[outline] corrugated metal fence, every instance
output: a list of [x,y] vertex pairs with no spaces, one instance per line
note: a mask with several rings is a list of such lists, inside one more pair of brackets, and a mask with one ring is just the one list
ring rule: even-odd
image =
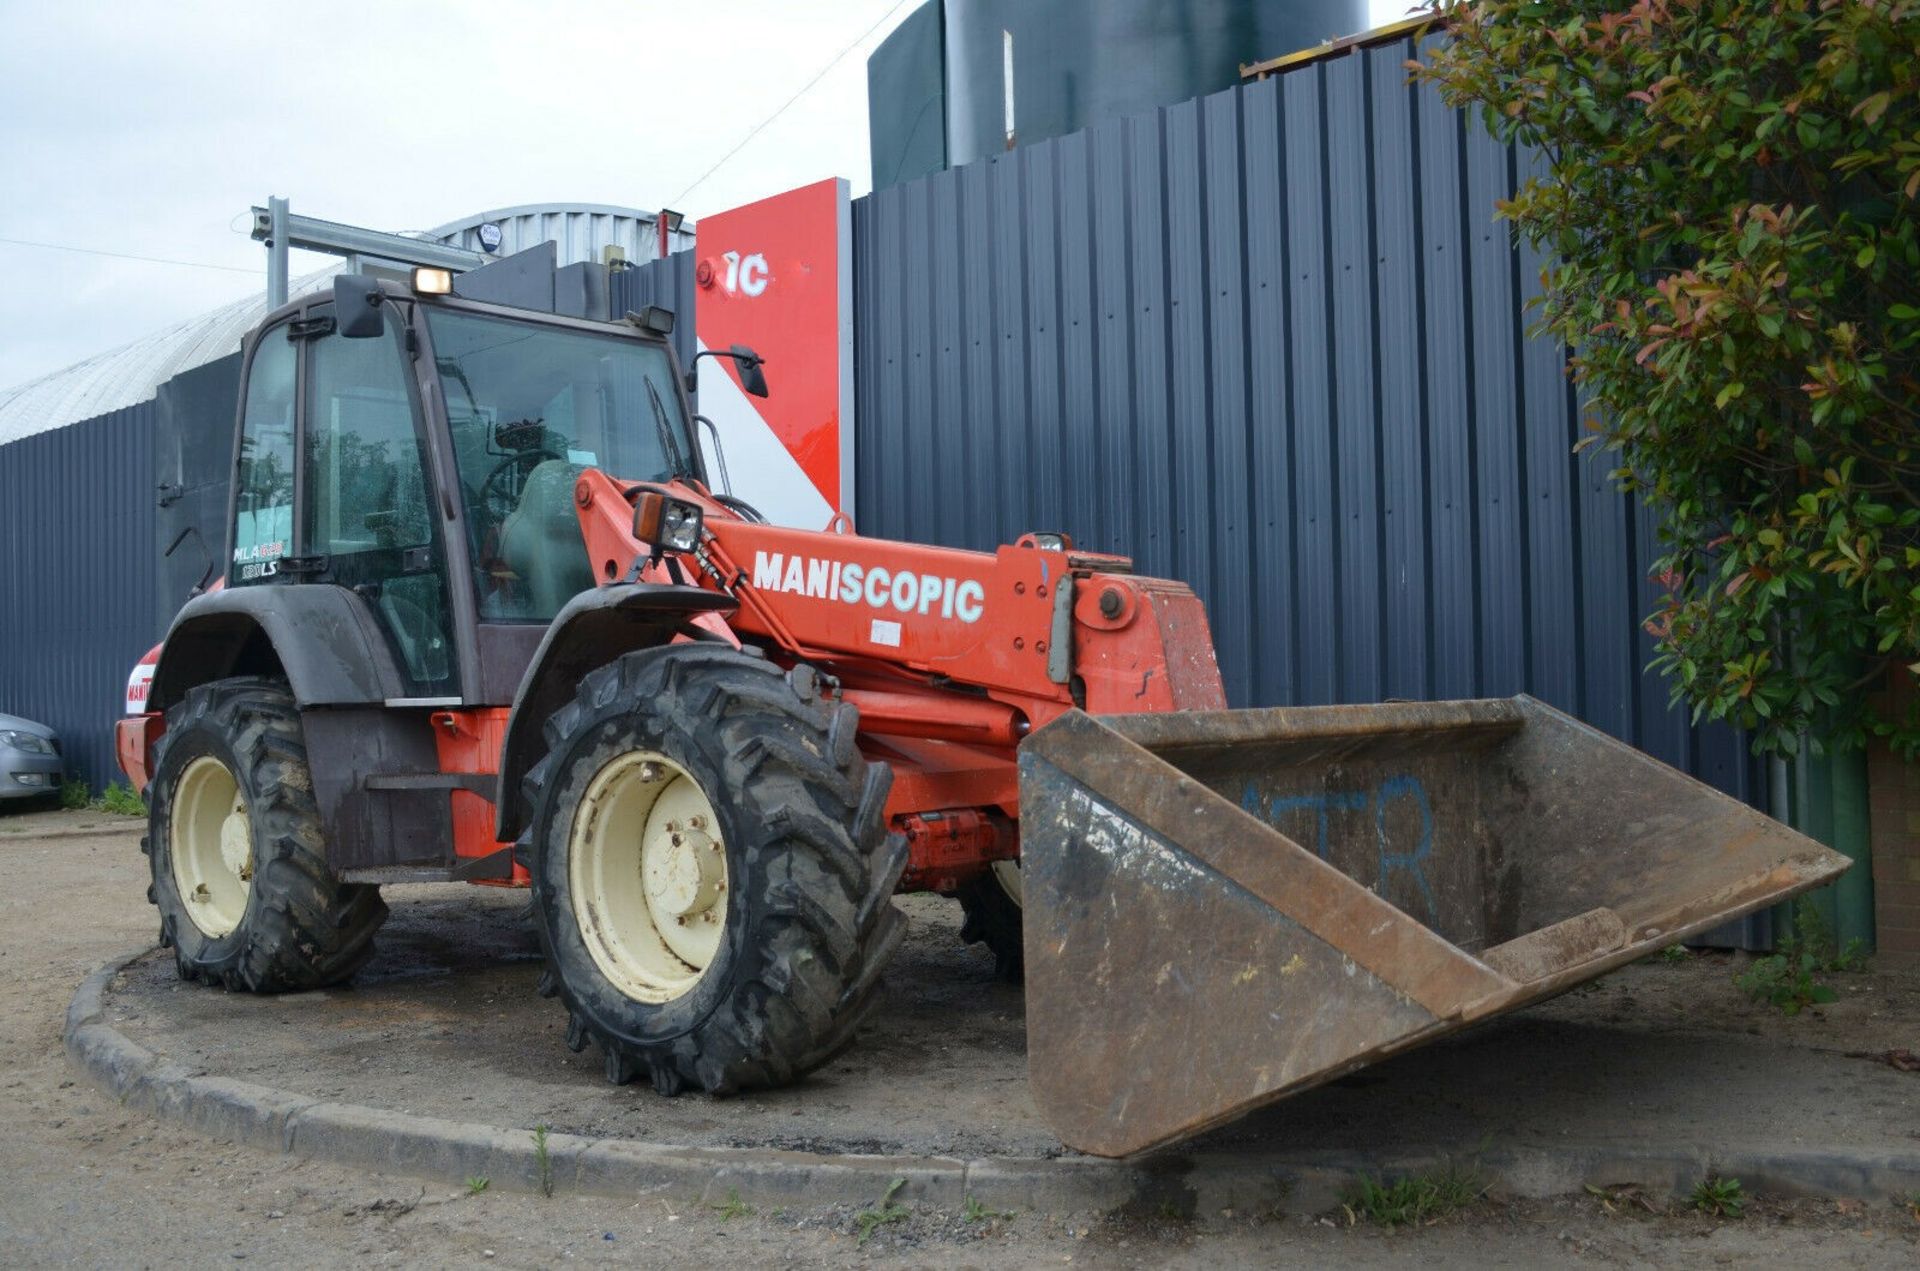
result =
[[696,252],[684,249],[666,258],[641,261],[611,273],[609,292],[609,315],[616,320],[649,305],[657,305],[673,311],[676,317],[672,341],[683,366],[690,365],[696,349],[695,316],[696,287],[694,277]]
[[854,204],[859,501],[865,533],[985,549],[1029,529],[1066,529],[1082,546],[1131,553],[1145,572],[1189,580],[1207,603],[1234,705],[1353,702],[1532,693],[1743,798],[1756,798],[1760,772],[1731,730],[1688,727],[1646,665],[1652,521],[1611,488],[1604,463],[1574,456],[1582,419],[1555,343],[1527,338],[1524,305],[1538,287],[1539,263],[1492,216],[1531,161],[1406,77],[1412,41],[1402,40],[878,192]]
[[152,581],[155,492],[153,456],[156,405],[151,401],[0,446],[0,648],[0,712],[22,715],[60,730],[70,775],[84,778],[97,788],[119,775],[113,756],[112,722],[123,712],[127,674],[159,636]]

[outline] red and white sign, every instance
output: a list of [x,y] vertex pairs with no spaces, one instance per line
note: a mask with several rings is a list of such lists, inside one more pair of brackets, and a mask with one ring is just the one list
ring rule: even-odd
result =
[[[747,344],[763,357],[771,395],[763,399],[745,394],[731,358],[704,359],[700,365],[699,409],[714,421],[723,444],[733,494],[754,505],[775,524],[812,530],[824,529],[837,513],[852,514],[854,485],[850,194],[845,179],[829,179],[701,219],[696,230],[696,340],[701,351]],[[718,481],[718,466],[708,454],[709,473]]]

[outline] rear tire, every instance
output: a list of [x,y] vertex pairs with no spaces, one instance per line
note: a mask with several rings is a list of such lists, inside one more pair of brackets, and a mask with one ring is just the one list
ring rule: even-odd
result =
[[[560,997],[569,1014],[567,1043],[578,1052],[591,1040],[603,1053],[607,1078],[618,1085],[644,1076],[664,1095],[692,1087],[715,1094],[786,1084],[826,1061],[846,1045],[873,1004],[881,970],[906,927],[891,898],[907,858],[904,839],[888,832],[884,809],[891,771],[858,755],[856,709],[822,697],[810,667],[787,672],[727,647],[684,644],[630,653],[584,677],[574,700],[546,721],[547,755],[526,777],[536,923],[548,964],[540,991]],[[697,838],[689,829],[688,808],[704,822]],[[711,913],[718,930],[700,930]]]
[[372,955],[374,934],[388,914],[375,886],[341,884],[328,867],[297,706],[284,682],[237,677],[194,688],[168,715],[148,794],[150,828],[142,847],[150,857],[152,883],[147,896],[160,910],[162,944],[173,948],[180,977],[256,992],[284,992],[322,987],[346,980]]
[[960,888],[955,894],[963,908],[962,940],[969,944],[982,944],[993,957],[996,978],[1011,984],[1022,984],[1024,977],[1023,914],[1020,892],[1020,878],[1017,862],[996,862],[987,870]]

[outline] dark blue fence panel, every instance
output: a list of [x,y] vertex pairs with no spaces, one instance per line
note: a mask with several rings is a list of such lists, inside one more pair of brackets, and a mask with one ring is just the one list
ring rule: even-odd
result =
[[0,712],[27,717],[59,730],[70,775],[98,788],[120,776],[114,758],[113,726],[124,710],[126,681],[133,665],[161,635],[152,580],[155,491],[153,448],[156,406],[148,402],[0,446],[0,672]]
[[855,203],[857,456],[863,532],[987,550],[1030,529],[1065,529],[1086,547],[1132,554],[1143,572],[1186,579],[1207,602],[1231,702],[1252,705],[1531,693],[1753,802],[1762,773],[1731,730],[1691,727],[1645,668],[1651,648],[1639,622],[1652,605],[1653,520],[1611,488],[1606,459],[1575,456],[1584,412],[1564,374],[1564,350],[1527,334],[1542,262],[1516,245],[1493,212],[1535,162],[1407,79],[1413,41],[1398,40],[883,191]]

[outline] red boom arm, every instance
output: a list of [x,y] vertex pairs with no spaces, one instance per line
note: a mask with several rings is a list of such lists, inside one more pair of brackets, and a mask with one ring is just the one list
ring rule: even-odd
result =
[[[700,507],[705,521],[700,548],[674,555],[687,582],[735,595],[740,605],[729,624],[736,638],[760,644],[782,662],[806,662],[839,680],[845,698],[860,708],[863,749],[892,766],[896,777],[888,812],[915,847],[908,883],[947,889],[989,860],[1011,857],[1017,849],[1008,823],[996,833],[991,822],[1018,816],[1014,750],[1022,736],[1075,706],[1097,714],[1225,708],[1225,699],[1203,606],[1183,583],[1135,577],[1127,558],[1078,552],[1062,536],[1055,547],[1030,535],[991,554],[863,538],[850,532],[794,530],[747,522],[692,483],[644,488]],[[653,550],[634,535],[634,506],[619,484],[591,469],[576,482],[576,503],[589,553],[602,577],[619,579]],[[963,808],[983,813],[970,837],[947,822]],[[641,571],[649,581],[674,581],[658,560]],[[940,849],[940,861],[922,860],[921,844]]]

